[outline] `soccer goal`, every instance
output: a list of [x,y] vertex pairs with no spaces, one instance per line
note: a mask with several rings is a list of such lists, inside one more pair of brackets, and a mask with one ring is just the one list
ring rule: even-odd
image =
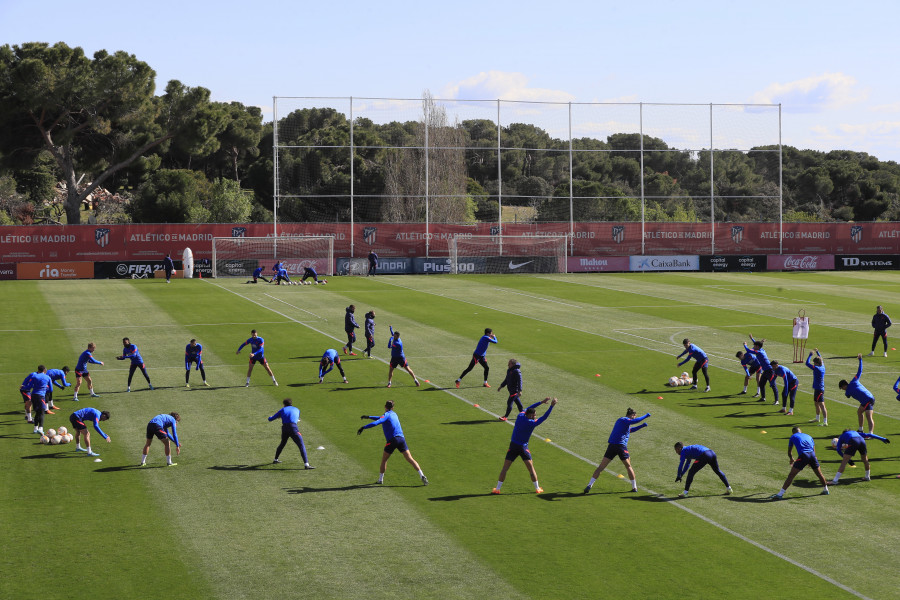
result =
[[281,236],[279,237],[217,237],[212,239],[212,277],[250,277],[255,269],[261,266],[267,274],[271,272],[271,267],[280,260],[290,275],[303,274],[305,267],[313,267],[319,275],[333,275],[334,263],[334,236]]
[[449,240],[450,273],[567,273],[567,258],[568,236],[563,235],[547,236],[473,236],[455,236]]

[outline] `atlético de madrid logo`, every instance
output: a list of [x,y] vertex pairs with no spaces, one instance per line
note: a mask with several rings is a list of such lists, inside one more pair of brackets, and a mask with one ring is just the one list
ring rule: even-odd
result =
[[107,246],[109,242],[109,234],[111,230],[107,228],[96,228],[95,231],[95,242],[101,249]]
[[859,225],[855,225],[850,227],[850,237],[853,242],[858,244],[861,240],[863,236],[863,226]]
[[731,231],[731,238],[735,244],[740,244],[743,238],[744,230],[744,226],[732,226]]
[[625,226],[612,226],[612,238],[616,243],[620,243],[624,240],[625,232]]

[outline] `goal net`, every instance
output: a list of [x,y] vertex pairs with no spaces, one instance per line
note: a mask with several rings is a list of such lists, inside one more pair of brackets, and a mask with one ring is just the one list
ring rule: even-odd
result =
[[475,235],[453,237],[449,241],[450,273],[567,273],[567,252],[568,236],[480,236]]
[[330,236],[305,236],[285,237],[217,237],[212,239],[212,277],[250,277],[257,267],[263,267],[265,276],[270,275],[272,266],[280,260],[290,275],[303,274],[305,267],[313,267],[319,275],[333,275],[334,263],[334,238]]

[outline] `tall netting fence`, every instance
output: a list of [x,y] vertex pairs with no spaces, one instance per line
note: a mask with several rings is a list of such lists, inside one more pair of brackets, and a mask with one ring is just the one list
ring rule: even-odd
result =
[[[469,227],[475,234],[514,235],[528,225],[550,235],[576,235],[581,223],[643,224],[660,222],[708,224],[711,238],[716,225],[731,222],[782,223],[780,105],[520,102],[497,100],[441,100],[426,95],[423,99],[278,97],[274,98],[274,135],[276,220],[281,223],[422,224],[429,239],[444,226]],[[428,251],[446,248],[444,241]]]

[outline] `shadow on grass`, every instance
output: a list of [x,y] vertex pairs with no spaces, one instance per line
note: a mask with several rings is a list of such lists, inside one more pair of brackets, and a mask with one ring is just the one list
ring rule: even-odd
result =
[[23,433],[10,434],[6,434],[0,435],[0,439],[22,439],[26,440],[30,439],[34,441],[35,443],[39,443],[39,437],[37,434],[29,432],[21,432]]
[[[271,467],[276,466],[272,461],[255,465],[218,465],[209,467],[207,469],[225,471],[239,471],[262,470],[266,467]],[[266,471],[271,469],[265,469]]]
[[332,492],[347,491],[357,489],[389,487],[422,487],[414,485],[400,486],[390,486],[373,484],[358,484],[335,487],[310,487],[306,486],[295,488],[283,488],[288,494],[298,494],[322,492]]
[[489,491],[485,493],[471,494],[462,494],[428,498],[428,500],[433,502],[454,501],[463,500],[473,498],[479,498],[493,496],[509,496],[530,495],[534,495],[534,492],[521,492],[493,494]]
[[771,494],[749,494],[751,495],[741,496],[733,495],[724,497],[728,500],[733,502],[754,503],[768,503],[774,501],[770,498]]
[[156,464],[143,466],[131,464],[112,467],[107,467],[95,469],[95,472],[102,473],[114,472],[146,470],[158,468],[165,468],[165,463]]
[[740,413],[734,412],[736,413],[730,413],[716,418],[740,418],[753,417],[760,418],[773,414],[770,412]]
[[586,494],[582,491],[550,492],[544,492],[543,494],[539,494],[538,497],[543,500],[552,501],[576,498],[583,498],[589,496],[600,496],[626,493],[630,494],[632,492],[626,492],[610,490],[606,491],[596,491],[592,490],[590,493]]
[[24,412],[20,410],[15,410],[17,411],[2,412],[0,415],[17,415],[24,416]]
[[50,453],[46,454],[23,456],[20,458],[25,459],[54,459],[77,458],[82,458],[83,453],[77,453],[74,449],[70,451]]
[[[336,387],[329,391],[336,392],[348,392],[358,390],[366,390],[379,389],[387,386],[384,385],[366,386],[351,386],[348,384],[344,384],[341,382],[335,382]],[[326,382],[321,385],[326,385],[329,383]]]
[[289,360],[314,360],[317,362],[321,360],[321,355],[315,356],[316,355],[312,355],[308,356],[302,356],[290,357]]
[[490,423],[502,423],[497,419],[481,419],[477,420],[472,420],[458,421],[440,423],[443,425],[474,425]]

